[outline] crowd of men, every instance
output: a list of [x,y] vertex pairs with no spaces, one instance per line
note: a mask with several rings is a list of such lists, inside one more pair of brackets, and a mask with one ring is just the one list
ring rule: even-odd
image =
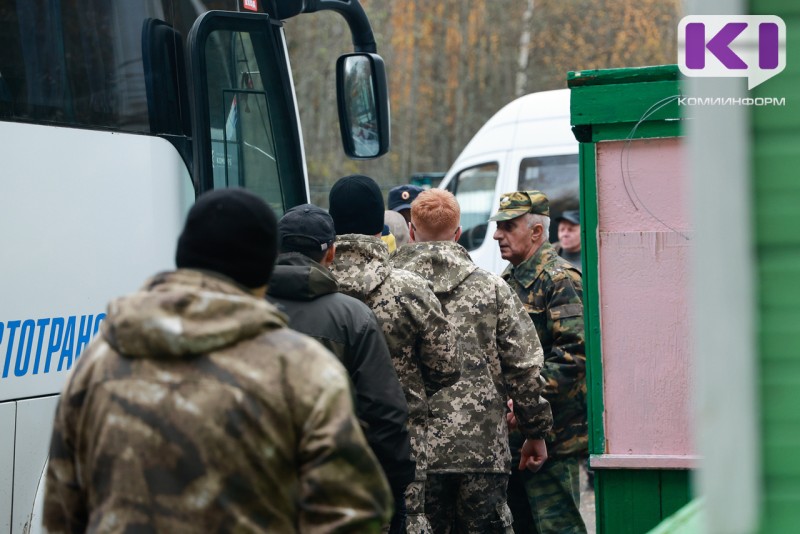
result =
[[[265,201],[243,189],[223,189],[201,195],[189,213],[177,246],[175,271],[154,275],[137,293],[111,301],[101,332],[72,370],[56,411],[45,497],[44,526],[48,532],[195,532],[586,533],[579,509],[579,466],[587,454],[585,362],[581,273],[548,242],[549,200],[538,190],[503,194],[496,215],[495,239],[509,266],[501,277],[477,267],[460,244],[460,207],[451,192],[402,186],[390,192],[388,212],[376,181],[364,175],[341,178],[330,191],[328,211],[307,203],[288,210],[279,221]],[[580,224],[574,214],[564,213],[558,223]]]

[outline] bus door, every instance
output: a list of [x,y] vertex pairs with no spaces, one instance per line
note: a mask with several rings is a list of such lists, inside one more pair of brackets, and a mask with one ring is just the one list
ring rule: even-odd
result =
[[225,187],[245,187],[267,200],[279,216],[290,207],[307,201],[302,147],[287,63],[279,24],[263,15],[210,11],[201,16],[195,23],[188,36],[189,68],[193,78],[192,98],[195,108],[192,128],[194,143],[194,181],[198,192]]

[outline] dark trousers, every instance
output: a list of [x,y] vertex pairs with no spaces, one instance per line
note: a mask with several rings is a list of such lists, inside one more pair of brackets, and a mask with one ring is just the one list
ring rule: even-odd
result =
[[583,458],[575,457],[548,459],[538,472],[512,470],[508,491],[508,503],[514,518],[513,528],[517,534],[586,534],[586,527],[580,512],[580,463]]
[[429,473],[426,483],[426,514],[433,530],[434,534],[466,533],[485,534],[511,534],[511,514],[506,503],[506,489],[508,481],[508,475],[501,473]]

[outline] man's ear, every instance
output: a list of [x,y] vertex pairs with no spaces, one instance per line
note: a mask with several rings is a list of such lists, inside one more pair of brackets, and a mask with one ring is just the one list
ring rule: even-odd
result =
[[416,242],[415,235],[415,233],[413,225],[410,222],[406,224],[408,224],[409,236],[409,241],[412,242]]
[[532,242],[538,242],[542,237],[544,232],[544,228],[542,224],[541,224],[536,223],[532,229],[532,236],[531,238]]
[[457,242],[458,242],[462,234],[462,227],[460,226],[459,225],[454,236],[454,241]]
[[332,244],[328,250],[326,252],[323,259],[323,264],[325,265],[329,265],[333,263],[335,256],[336,245]]

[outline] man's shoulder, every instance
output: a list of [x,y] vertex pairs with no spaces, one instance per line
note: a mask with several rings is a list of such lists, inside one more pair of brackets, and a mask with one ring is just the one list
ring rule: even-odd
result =
[[360,328],[366,323],[374,321],[374,313],[368,305],[356,298],[340,292],[336,292],[322,297],[326,300],[323,304],[331,308],[334,315],[348,321],[355,327]]
[[556,283],[572,282],[581,285],[581,273],[570,262],[557,254],[555,250],[551,245],[548,250],[544,251],[541,264],[542,273],[546,280]]
[[472,272],[470,276],[474,276],[486,281],[487,283],[491,283],[493,285],[500,285],[502,286],[507,285],[502,275],[499,275],[493,272],[487,270],[481,267],[476,267],[476,269]]
[[403,269],[393,267],[386,279],[385,285],[388,285],[393,291],[400,290],[408,294],[429,295],[435,298],[430,282],[417,273]]
[[[332,356],[326,348],[310,336],[295,330],[289,327],[282,327],[263,332],[253,339],[254,344],[261,345],[280,357],[288,356],[293,357],[297,354],[303,354],[304,357],[320,358],[324,360],[328,356]],[[242,347],[244,346],[241,342],[238,346]],[[337,362],[336,358],[332,358]]]
[[510,292],[510,288],[507,282],[501,276],[479,267],[477,267],[466,277],[462,283],[457,286],[457,290],[462,292],[467,291],[480,293],[486,295],[506,291]]
[[[318,382],[317,378],[321,375],[332,377],[331,373],[336,373],[346,377],[346,371],[337,357],[321,343],[309,335],[296,331],[288,327],[284,327],[263,333],[253,340],[257,345],[261,345],[281,362],[280,367],[286,369],[308,369],[307,380],[314,382]],[[257,356],[259,360],[263,362],[263,352],[258,346],[253,350],[247,351],[252,355]]]

